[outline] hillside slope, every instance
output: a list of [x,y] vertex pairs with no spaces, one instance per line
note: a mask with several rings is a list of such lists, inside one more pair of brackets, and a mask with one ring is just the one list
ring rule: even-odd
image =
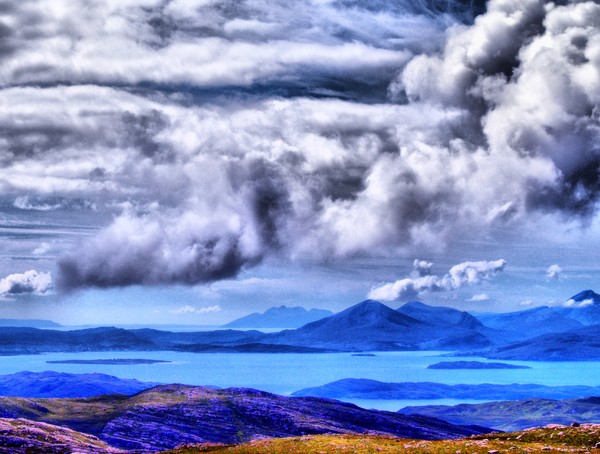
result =
[[353,405],[326,399],[285,397],[249,389],[235,389],[217,390],[209,388],[178,385],[166,385],[147,390],[133,396],[111,395],[85,399],[40,399],[0,398],[0,418],[23,418],[61,425],[96,436],[114,447],[153,451],[172,448],[183,443],[235,443],[257,438],[329,433],[360,433],[375,432],[402,437],[429,439],[453,438],[481,432],[481,429],[456,426],[434,418],[363,409]]

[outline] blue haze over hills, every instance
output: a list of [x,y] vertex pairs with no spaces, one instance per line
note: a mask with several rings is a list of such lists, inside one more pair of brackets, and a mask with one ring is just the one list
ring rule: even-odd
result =
[[270,308],[262,314],[254,313],[233,321],[224,325],[224,328],[253,328],[257,329],[264,328],[297,328],[314,321],[333,315],[332,311],[312,308],[314,309],[307,310],[302,307],[288,307],[283,306]]
[[[5,354],[20,354],[44,352],[93,350],[104,351],[119,350],[136,351],[165,350],[199,352],[304,352],[341,351],[458,350],[465,354],[501,359],[526,360],[588,360],[600,358],[598,326],[600,322],[600,297],[592,291],[585,291],[567,300],[567,307],[540,308],[504,314],[483,314],[477,318],[466,312],[449,308],[429,306],[419,302],[406,303],[396,310],[376,301],[366,300],[343,311],[306,324],[296,329],[290,329],[275,333],[265,333],[255,330],[241,331],[230,329],[196,332],[174,332],[151,329],[128,329],[108,327],[67,331],[18,327],[5,327],[0,331],[1,351]],[[298,314],[319,317],[327,312],[310,312],[300,309],[278,308],[270,313],[251,317],[252,322],[272,322],[271,313],[277,313],[275,319],[278,324],[282,322],[281,314],[294,317]]]

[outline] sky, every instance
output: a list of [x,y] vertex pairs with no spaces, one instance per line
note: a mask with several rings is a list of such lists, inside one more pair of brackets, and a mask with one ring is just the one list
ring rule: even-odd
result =
[[96,0],[29,0],[0,3],[0,318],[48,318],[64,324],[218,324],[281,304],[339,310],[370,297],[396,308],[410,299],[477,312],[522,310],[540,305],[559,305],[584,288],[600,290],[600,216],[600,5],[593,1],[492,0],[483,1],[391,0]]

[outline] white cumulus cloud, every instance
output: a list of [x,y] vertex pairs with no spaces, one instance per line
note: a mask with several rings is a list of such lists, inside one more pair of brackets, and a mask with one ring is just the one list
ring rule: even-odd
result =
[[186,305],[178,309],[170,311],[173,314],[201,314],[216,313],[221,311],[221,307],[217,305],[212,306],[208,307],[195,307],[190,305]]
[[482,294],[477,294],[472,296],[469,301],[474,302],[482,302],[489,301],[490,299],[489,295],[488,295],[484,293],[480,293]]
[[[383,301],[405,300],[417,297],[420,293],[425,291],[436,292],[456,290],[465,286],[477,284],[486,279],[505,269],[506,263],[503,259],[494,261],[465,262],[454,266],[445,275],[441,276],[430,275],[424,276],[415,276],[402,279],[373,288],[369,293],[368,297],[372,299]],[[418,266],[418,261],[414,263]]]
[[554,264],[549,266],[546,270],[546,275],[549,280],[559,280],[563,277],[562,271],[563,271],[561,267],[557,264]]
[[15,296],[31,294],[38,295],[43,295],[49,292],[53,287],[52,279],[50,273],[39,272],[35,270],[30,270],[23,273],[19,273],[11,274],[1,279],[0,280],[0,296]]

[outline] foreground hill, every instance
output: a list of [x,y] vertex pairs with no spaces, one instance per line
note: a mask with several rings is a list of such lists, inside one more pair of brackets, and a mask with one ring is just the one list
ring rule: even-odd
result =
[[[460,439],[431,441],[408,439],[375,434],[307,435],[296,437],[261,439],[239,444],[217,444],[213,443],[193,444],[185,444],[163,454],[192,454],[204,452],[219,452],[253,454],[286,454],[293,453],[304,454],[349,452],[358,453],[439,454],[444,453],[467,452],[477,454],[516,452],[541,453],[548,452],[594,452],[600,430],[600,426],[592,424],[583,424],[576,427],[555,425],[519,432],[478,435]],[[97,453],[133,453],[129,451],[116,450],[89,436],[56,426],[25,420],[0,419],[0,443],[11,442],[10,444],[0,444],[0,453],[27,454],[37,452],[51,454],[74,452]]]
[[30,372],[19,372],[14,374],[0,375],[0,396],[9,396],[47,398],[90,397],[105,394],[134,394],[157,385],[157,383],[142,382],[134,379],[123,379],[101,373],[79,374],[62,373],[50,371],[36,373]]
[[[574,426],[555,425],[511,433],[492,433],[459,439],[431,441],[409,439],[373,434],[343,434],[307,435],[294,437],[261,439],[239,444],[217,444],[213,443],[185,444],[163,454],[192,454],[206,452],[219,452],[251,454],[287,454],[291,453],[306,454],[351,452],[355,453],[434,454],[467,452],[477,454],[520,452],[534,453],[555,452],[596,452],[600,427],[591,423]],[[15,454],[29,454],[33,453],[62,454],[71,452],[92,453],[134,453],[130,451],[117,450],[90,436],[52,425],[25,420],[0,419],[0,453]]]
[[302,307],[289,307],[283,306],[271,308],[261,314],[257,312],[235,320],[223,326],[227,328],[298,328],[304,325],[333,315],[332,311],[320,309],[313,309],[307,310]]
[[156,451],[173,448],[182,443],[235,443],[263,437],[283,437],[299,435],[329,433],[358,433],[375,432],[401,437],[428,439],[455,438],[480,432],[484,429],[458,426],[433,418],[362,409],[354,405],[325,399],[285,397],[249,389],[235,389],[217,390],[209,388],[178,385],[166,385],[147,390],[132,396],[110,395],[86,399],[42,399],[0,398],[0,418],[23,418],[60,425],[92,435],[117,448]]
[[600,397],[587,397],[576,399],[562,400],[540,399],[530,399],[511,401],[492,402],[479,404],[463,404],[452,406],[425,406],[405,407],[399,411],[404,414],[417,414],[443,418],[456,424],[479,424],[505,431],[520,430],[547,424],[569,424],[573,422],[600,423]]
[[295,453],[302,454],[350,452],[363,454],[370,453],[405,454],[434,454],[467,453],[480,454],[561,452],[565,453],[582,452],[597,452],[597,449],[590,451],[596,446],[600,430],[600,425],[585,425],[576,427],[564,426],[543,427],[522,432],[508,433],[493,433],[456,440],[432,441],[420,441],[380,436],[349,435],[333,436],[326,435],[297,437],[293,438],[259,440],[236,446],[213,446],[209,447],[195,446],[187,446],[170,452],[169,454],[193,454],[201,452],[219,452],[251,454],[282,454]]
[[449,323],[443,321],[443,316],[429,318],[423,315],[424,311],[433,314],[446,309],[421,305],[418,317],[394,310],[383,304],[372,300],[366,300],[335,315],[306,325],[296,330],[283,332],[270,335],[266,338],[271,343],[328,348],[343,350],[410,350],[433,349],[460,349],[491,345],[491,341],[477,329],[484,327],[478,322],[465,317],[465,323]]
[[584,386],[548,386],[533,384],[509,384],[505,385],[493,384],[459,384],[451,385],[438,383],[418,382],[387,383],[368,379],[342,379],[322,386],[307,388],[294,392],[292,396],[308,396],[339,399],[387,399],[391,400],[426,399],[441,399],[450,398],[461,399],[492,400],[520,399],[533,397],[559,399],[581,397],[600,394],[600,387]]

